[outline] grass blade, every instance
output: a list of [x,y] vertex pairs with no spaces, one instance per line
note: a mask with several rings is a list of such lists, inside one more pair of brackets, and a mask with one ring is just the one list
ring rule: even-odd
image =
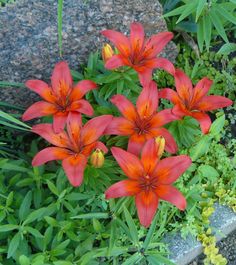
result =
[[58,0],[58,8],[57,12],[58,28],[58,40],[59,52],[61,58],[62,56],[62,18],[63,4],[63,0]]

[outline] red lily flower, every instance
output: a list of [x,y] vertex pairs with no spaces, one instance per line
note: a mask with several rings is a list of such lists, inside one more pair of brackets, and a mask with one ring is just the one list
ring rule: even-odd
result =
[[161,161],[157,155],[157,147],[154,139],[150,139],[145,145],[142,151],[141,160],[136,156],[117,147],[112,147],[111,150],[113,155],[123,171],[128,178],[112,185],[105,193],[107,199],[128,196],[135,196],[135,200],[139,219],[142,225],[146,227],[150,225],[158,206],[159,199],[167,201],[173,204],[182,211],[186,208],[186,201],[182,194],[175,188],[171,184],[181,175],[182,175],[191,164],[191,160],[188,156],[182,155],[173,157],[169,157],[162,160]]
[[211,120],[209,116],[205,112],[229,106],[233,103],[230,99],[222,96],[208,95],[207,94],[213,82],[205,77],[198,82],[193,89],[192,83],[188,76],[185,73],[178,69],[177,68],[174,76],[177,92],[171,89],[167,88],[163,89],[159,93],[160,98],[164,98],[169,100],[175,105],[173,109],[174,114],[180,117],[187,116],[191,116],[199,122],[201,129],[204,134],[208,133],[211,125]]
[[175,69],[172,63],[168,60],[164,58],[157,58],[157,56],[163,49],[169,41],[173,38],[173,34],[170,32],[164,32],[151,36],[149,39],[145,40],[145,35],[143,27],[140,23],[131,23],[130,30],[130,38],[119,32],[111,30],[105,30],[101,32],[108,39],[115,45],[119,52],[119,54],[114,56],[107,61],[105,65],[107,69],[112,69],[117,68],[121,66],[129,66],[136,70],[138,73],[141,85],[144,85],[151,80],[152,73],[153,69],[157,68],[161,68],[174,75]]
[[85,80],[78,82],[74,87],[73,84],[72,77],[67,62],[58,62],[55,67],[52,74],[51,81],[52,85],[50,86],[44,82],[40,80],[31,80],[27,81],[25,85],[31,90],[35,92],[41,96],[44,100],[35,103],[26,110],[22,117],[23,121],[31,120],[31,119],[49,115],[53,115],[53,127],[55,132],[57,133],[64,129],[69,112],[76,112],[78,117],[82,113],[88,115],[93,115],[93,109],[89,102],[81,98],[89,91],[96,88],[96,84],[89,80]]
[[123,117],[114,117],[111,123],[107,128],[105,132],[107,134],[121,135],[126,136],[130,136],[128,144],[128,151],[138,156],[145,142],[149,139],[159,136],[163,136],[166,141],[166,150],[171,153],[175,153],[177,150],[177,146],[173,136],[169,133],[167,129],[161,127],[174,120],[179,118],[173,115],[171,109],[163,110],[159,112],[156,111],[158,106],[158,95],[157,86],[155,82],[151,81],[148,86],[145,86],[142,91],[137,100],[137,110],[134,106],[124,95],[116,95],[112,97],[111,101],[119,110],[122,113]]
[[35,156],[32,162],[32,166],[39,166],[53,160],[62,160],[62,166],[71,184],[76,187],[81,185],[83,178],[83,173],[89,156],[93,150],[98,148],[102,150],[106,153],[107,149],[103,143],[98,141],[99,137],[102,136],[105,129],[112,119],[112,115],[105,115],[94,118],[89,121],[82,127],[81,117],[78,121],[78,116],[75,112],[70,112],[67,121],[67,134],[64,130],[57,134],[55,133],[51,124],[41,124],[33,126],[32,131],[39,135],[55,146],[53,147],[49,147],[42,150]]

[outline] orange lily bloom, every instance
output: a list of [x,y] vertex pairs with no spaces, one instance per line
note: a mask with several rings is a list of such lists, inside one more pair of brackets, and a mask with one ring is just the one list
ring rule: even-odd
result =
[[78,117],[82,113],[90,116],[93,115],[93,109],[89,102],[81,98],[89,91],[97,87],[95,83],[89,80],[85,80],[78,82],[74,87],[73,84],[72,78],[68,64],[65,62],[58,62],[53,71],[51,79],[51,86],[40,80],[28,80],[25,85],[31,90],[35,92],[41,96],[44,100],[35,103],[26,110],[22,117],[23,121],[25,121],[44,116],[53,115],[53,130],[57,133],[64,129],[69,112],[76,112]]
[[105,129],[112,119],[112,115],[104,115],[94,118],[89,121],[82,127],[81,115],[79,121],[77,113],[70,112],[67,121],[67,134],[64,130],[57,134],[55,133],[51,124],[40,124],[33,126],[32,131],[39,135],[50,143],[54,145],[54,147],[49,147],[42,150],[35,156],[32,162],[32,166],[39,166],[53,160],[62,160],[62,166],[71,184],[76,187],[81,185],[83,178],[83,173],[87,164],[88,158],[93,150],[99,148],[105,153],[108,151],[105,145],[97,139],[103,135]]
[[182,175],[191,164],[191,159],[185,155],[170,157],[160,160],[157,154],[157,146],[154,139],[150,139],[145,145],[142,151],[141,160],[136,156],[128,152],[116,147],[112,147],[111,150],[113,155],[128,179],[120,181],[112,185],[105,193],[107,199],[128,196],[135,196],[136,205],[140,222],[143,226],[148,227],[151,223],[157,209],[159,200],[164,200],[169,202],[181,210],[186,209],[186,201],[183,195],[174,187],[171,184]]
[[123,95],[116,95],[112,97],[111,101],[119,110],[122,113],[123,117],[114,117],[111,123],[107,128],[105,132],[106,134],[121,135],[130,137],[128,143],[128,151],[134,154],[139,155],[140,151],[147,140],[158,136],[162,136],[166,139],[166,143],[165,150],[171,153],[176,153],[177,149],[176,143],[173,137],[168,130],[161,127],[164,125],[179,118],[173,115],[171,109],[163,110],[157,113],[158,103],[158,92],[156,83],[152,80],[148,85],[144,87],[137,100],[136,104],[137,108]]
[[119,54],[113,56],[106,62],[105,67],[109,69],[113,69],[117,68],[121,66],[129,66],[136,70],[138,73],[141,85],[144,85],[151,80],[152,73],[153,69],[157,68],[161,68],[174,75],[175,69],[172,63],[168,60],[164,58],[157,58],[157,56],[163,49],[166,45],[173,37],[173,33],[169,32],[165,32],[159,33],[150,37],[149,39],[145,40],[145,35],[143,26],[139,23],[131,23],[130,30],[130,38],[119,32],[112,30],[105,30],[101,32],[108,39],[115,45],[119,52]]
[[187,116],[191,116],[199,122],[201,129],[204,134],[208,133],[211,125],[211,120],[208,114],[205,112],[232,105],[232,101],[226,97],[213,95],[207,95],[208,92],[213,82],[206,77],[202,79],[198,82],[193,89],[192,83],[188,76],[184,72],[177,68],[174,76],[175,78],[176,91],[169,88],[166,88],[159,91],[160,98],[164,98],[169,100],[175,105],[173,109],[173,113],[179,117]]

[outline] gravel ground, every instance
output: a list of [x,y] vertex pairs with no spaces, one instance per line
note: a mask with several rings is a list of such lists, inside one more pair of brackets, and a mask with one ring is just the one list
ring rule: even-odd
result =
[[[219,248],[219,253],[221,253],[228,261],[227,265],[236,265],[236,231],[235,231],[226,238],[217,243],[217,245]],[[200,256],[193,261],[194,262],[189,263],[189,265],[203,265],[204,255],[200,255]]]

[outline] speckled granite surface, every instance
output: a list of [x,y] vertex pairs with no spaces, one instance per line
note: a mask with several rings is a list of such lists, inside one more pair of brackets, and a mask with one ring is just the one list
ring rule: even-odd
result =
[[[57,39],[57,1],[53,0],[18,0],[15,4],[11,4],[4,8],[0,8],[0,80],[9,81],[25,82],[27,79],[37,78],[48,80],[53,67],[56,62],[60,60]],[[158,1],[146,0],[64,0],[63,15],[63,59],[67,60],[74,69],[78,68],[79,64],[85,60],[90,51],[94,51],[100,47],[105,39],[100,35],[100,31],[107,28],[114,29],[124,32],[128,32],[130,22],[135,21],[139,21],[143,24],[148,35],[167,30],[165,22],[161,17],[162,13],[162,8]],[[26,107],[33,102],[36,96],[25,89],[1,88],[0,100],[6,100],[11,103],[19,104]],[[177,54],[176,46],[171,42],[162,55],[174,61]]]

